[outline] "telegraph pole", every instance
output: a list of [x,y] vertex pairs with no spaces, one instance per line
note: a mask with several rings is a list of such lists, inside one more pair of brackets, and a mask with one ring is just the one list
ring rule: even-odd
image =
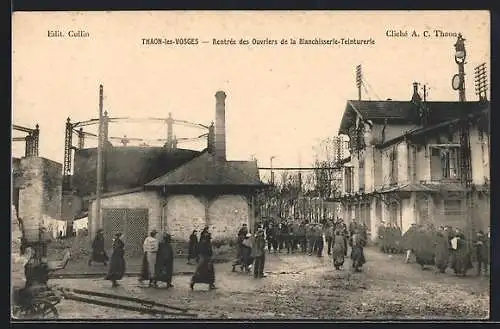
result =
[[[460,137],[461,151],[460,158],[461,180],[465,190],[465,197],[464,208],[468,229],[468,241],[467,246],[469,250],[472,248],[471,243],[473,235],[474,224],[472,219],[472,215],[474,204],[472,188],[471,156],[471,152],[469,127],[470,121],[469,123],[468,113],[464,111],[461,115],[460,132]],[[459,102],[466,102],[465,91],[465,79],[464,66],[466,59],[465,39],[459,33],[457,41],[454,46],[455,48],[455,62],[457,63],[459,72],[452,78],[452,88],[459,91]]]
[[99,92],[99,112],[98,139],[97,162],[97,176],[96,199],[96,220],[98,229],[101,229],[103,225],[102,221],[101,212],[102,173],[103,146],[103,87],[104,86],[100,85]]
[[464,41],[466,40],[459,33],[457,41],[454,46],[455,48],[455,61],[458,66],[458,73],[453,78],[452,83],[453,89],[458,90],[459,92],[459,102],[466,102],[465,89],[465,73],[464,66],[466,58],[466,53]]
[[356,83],[358,91],[358,100],[361,101],[362,95],[361,95],[362,77],[362,70],[361,65],[357,65],[356,68]]

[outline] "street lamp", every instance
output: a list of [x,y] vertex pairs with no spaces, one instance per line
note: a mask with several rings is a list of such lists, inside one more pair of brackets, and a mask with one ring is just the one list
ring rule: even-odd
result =
[[466,100],[465,95],[465,77],[464,66],[466,58],[466,51],[464,42],[465,40],[460,33],[458,36],[457,41],[454,46],[455,48],[455,62],[457,63],[459,70],[458,74],[455,74],[452,79],[452,88],[459,91],[459,99],[462,103]]

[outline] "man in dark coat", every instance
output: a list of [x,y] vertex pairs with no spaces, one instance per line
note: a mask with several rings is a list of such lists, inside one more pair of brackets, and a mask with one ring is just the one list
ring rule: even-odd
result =
[[252,256],[254,260],[254,278],[261,278],[265,277],[264,275],[265,253],[265,243],[264,230],[261,228],[259,228],[255,236],[254,240],[252,244]]
[[171,237],[169,234],[165,234],[162,242],[160,242],[155,266],[155,280],[158,281],[167,283],[167,289],[173,287],[172,282],[173,267],[174,257],[173,249],[171,243]]
[[457,230],[456,236],[452,240],[452,248],[454,251],[454,259],[452,268],[457,276],[465,276],[468,270],[472,268],[471,254],[467,245],[467,242],[464,234]]
[[328,221],[325,226],[325,234],[327,245],[327,254],[330,255],[331,255],[332,246],[333,242],[334,232],[335,229],[333,223],[330,221]]
[[194,230],[193,231],[189,238],[188,254],[187,261],[188,264],[191,264],[191,260],[194,259],[198,260],[198,258],[199,258],[197,254],[198,242],[197,232],[198,231]]
[[323,257],[324,241],[323,235],[324,233],[324,228],[323,224],[318,224],[317,227],[316,237],[317,245],[317,257]]
[[109,259],[105,251],[105,248],[104,233],[103,229],[99,229],[97,232],[95,237],[92,243],[92,252],[91,257],[88,261],[88,266],[92,266],[91,265],[94,260],[94,262],[103,263],[105,267],[106,266]]
[[437,232],[435,241],[434,246],[435,244],[434,257],[434,262],[437,269],[440,273],[444,273],[448,265],[449,259],[449,246],[447,237],[444,228]]
[[415,237],[415,243],[414,250],[416,259],[416,263],[420,265],[422,270],[424,270],[426,266],[430,265],[434,265],[434,232],[430,231],[425,227],[420,227]]
[[273,251],[275,254],[278,248],[277,233],[276,227],[272,224],[274,223],[269,223],[266,231],[268,250],[270,254],[271,251],[271,247]]
[[124,249],[123,234],[117,233],[113,242],[113,251],[111,256],[110,265],[107,276],[104,279],[112,281],[112,287],[117,287],[118,285],[117,281],[122,279],[124,275],[125,271]]
[[191,280],[190,285],[191,290],[193,290],[195,283],[202,283],[209,284],[209,289],[211,290],[216,288],[214,284],[215,282],[215,274],[212,256],[213,256],[213,251],[211,241],[211,234],[209,234],[208,229],[201,235],[198,247],[198,250],[200,259],[197,265],[196,271]]
[[475,243],[475,248],[477,264],[477,273],[476,271],[477,276],[480,276],[483,269],[485,275],[488,273],[489,253],[489,243],[488,239],[482,231],[478,231]]

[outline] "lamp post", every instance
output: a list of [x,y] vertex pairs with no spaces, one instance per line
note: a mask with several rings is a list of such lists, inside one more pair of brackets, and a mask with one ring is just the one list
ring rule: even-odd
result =
[[457,64],[459,69],[458,74],[455,74],[452,80],[452,85],[453,89],[459,91],[459,101],[464,102],[466,101],[465,90],[465,77],[464,66],[466,58],[466,51],[464,43],[465,39],[459,33],[457,41],[454,46],[455,48],[455,61]]

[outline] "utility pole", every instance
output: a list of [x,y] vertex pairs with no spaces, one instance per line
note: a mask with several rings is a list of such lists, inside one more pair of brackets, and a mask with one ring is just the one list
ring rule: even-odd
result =
[[459,101],[464,102],[466,101],[465,90],[465,73],[464,66],[466,58],[466,52],[464,43],[465,39],[459,33],[457,41],[454,46],[455,48],[455,62],[457,63],[459,72],[453,78],[452,83],[453,89],[459,91]]
[[[472,187],[471,156],[470,135],[470,121],[468,117],[468,113],[465,111],[460,114],[461,118],[460,126],[460,142],[461,148],[460,160],[461,180],[465,190],[465,199],[463,205],[465,207],[464,211],[466,216],[466,220],[468,240],[467,246],[469,250],[472,248],[472,242],[474,226],[472,218],[472,214],[474,206]],[[466,58],[466,51],[464,43],[465,39],[459,33],[457,41],[454,46],[455,48],[455,62],[457,63],[459,72],[453,77],[452,84],[453,89],[459,91],[459,102],[466,102],[465,91],[465,79],[464,66]]]
[[103,148],[103,87],[104,86],[100,85],[99,92],[99,112],[98,139],[97,162],[97,176],[96,199],[96,216],[97,228],[101,229],[103,226],[101,214],[101,202],[102,180],[102,170]]
[[361,65],[357,65],[356,68],[356,83],[358,91],[358,100],[361,101],[362,95],[361,95],[362,77],[362,69]]

